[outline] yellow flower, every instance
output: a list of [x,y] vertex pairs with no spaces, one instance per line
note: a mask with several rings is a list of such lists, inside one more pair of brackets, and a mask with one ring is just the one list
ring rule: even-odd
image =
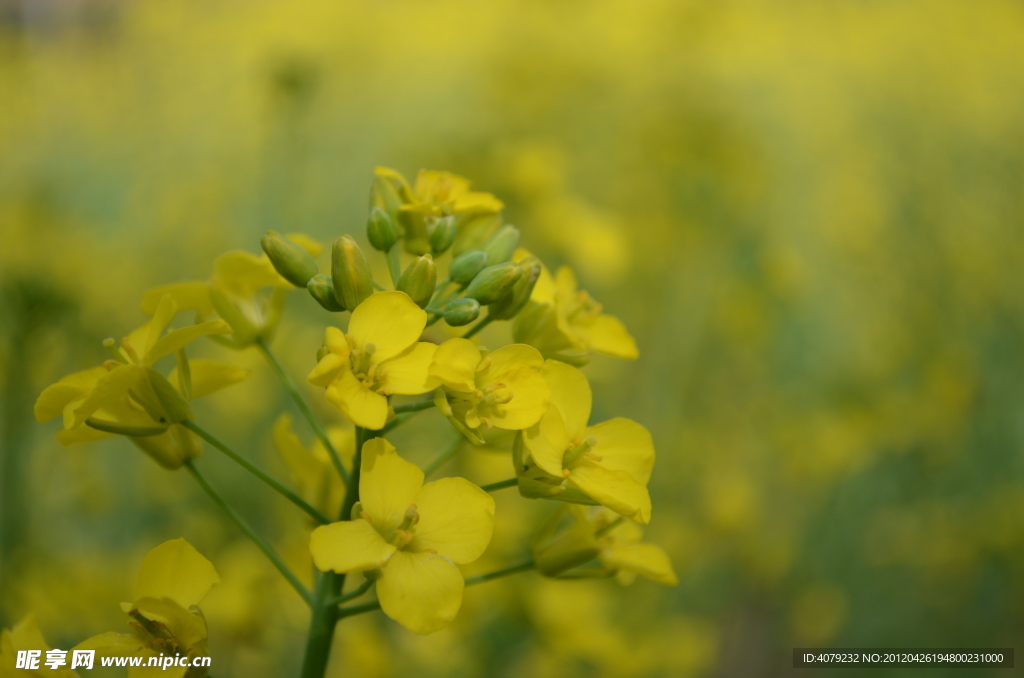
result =
[[509,430],[521,430],[536,424],[546,411],[551,393],[540,373],[544,360],[535,348],[522,344],[509,345],[487,354],[469,340],[455,337],[437,347],[428,373],[442,385],[435,396],[435,403],[460,431],[465,432],[472,441],[483,444],[483,439],[476,430],[483,425]]
[[223,389],[244,379],[248,371],[211,360],[188,361],[190,375],[183,381],[175,367],[166,379],[151,367],[154,362],[172,353],[180,353],[183,361],[185,346],[201,336],[227,333],[231,329],[222,320],[214,320],[164,333],[178,308],[169,295],[165,295],[151,320],[131,333],[116,345],[109,339],[107,344],[121,360],[108,360],[104,365],[68,375],[42,392],[34,405],[35,418],[41,423],[62,415],[64,428],[57,433],[57,440],[65,446],[102,439],[114,435],[126,435],[137,446],[166,468],[173,469],[199,454],[199,440],[181,425],[190,400]]
[[[231,326],[231,344],[238,348],[252,345],[257,339],[269,337],[277,327],[287,294],[294,286],[279,274],[266,254],[255,255],[245,251],[230,251],[218,257],[214,263],[214,273],[208,281],[187,281],[157,287],[147,291],[143,296],[142,311],[151,314],[156,311],[162,297],[169,294],[180,308],[195,311],[200,321],[217,314]],[[304,248],[315,258],[322,249],[319,243],[301,234],[288,234],[287,238]]]
[[[295,482],[298,495],[325,514],[336,515],[344,498],[344,485],[340,477],[335,471],[327,451],[319,440],[315,440],[311,448],[304,447],[292,427],[292,416],[282,413],[275,423],[272,432],[272,438],[276,449],[288,468]],[[354,432],[351,428],[327,427],[327,435],[343,462],[349,467],[354,454]]]
[[531,497],[543,497],[584,504],[600,504],[622,515],[644,524],[650,522],[651,502],[646,486],[653,466],[655,453],[650,435],[644,427],[630,419],[618,418],[588,427],[592,401],[591,390],[585,377],[578,369],[555,360],[547,360],[542,373],[551,390],[551,401],[547,411],[538,424],[525,430],[517,436],[514,447],[516,468],[521,495]]
[[[457,217],[459,231],[454,250],[456,254],[482,243],[501,223],[497,216],[504,207],[503,203],[490,193],[471,191],[469,180],[446,171],[420,170],[412,188],[400,173],[392,169],[377,166],[375,173],[379,180],[387,181],[400,202],[396,211],[383,200],[378,206],[392,212],[392,216],[403,226],[405,246],[409,252],[420,255],[430,251],[426,222],[426,218],[453,215]],[[464,244],[471,239],[473,244]]]
[[494,500],[490,495],[463,478],[446,478],[423,485],[424,474],[418,467],[402,459],[391,444],[380,437],[364,444],[360,480],[360,501],[353,510],[354,519],[319,527],[312,533],[310,547],[316,567],[341,573],[376,571],[378,599],[385,614],[415,633],[428,634],[445,627],[454,619],[461,605],[464,579],[457,565],[473,562],[483,554],[493,534]]
[[427,314],[402,291],[387,291],[373,294],[352,311],[347,334],[334,327],[327,328],[325,339],[327,352],[307,378],[310,384],[326,387],[326,399],[337,407],[357,426],[377,430],[385,425],[388,414],[387,396],[392,394],[413,395],[425,393],[435,388],[428,376],[428,369],[438,346],[427,342],[417,342],[427,322]]
[[[29,615],[9,630],[3,629],[0,633],[0,678],[14,678],[27,675],[52,676],[54,678],[74,678],[80,674],[68,668],[71,662],[71,654],[67,653],[65,659],[67,666],[55,670],[46,665],[47,651],[51,649],[43,637],[35,618]],[[40,651],[37,669],[16,669],[19,651]]]
[[[575,578],[616,576],[623,585],[632,583],[636,576],[640,575],[667,586],[676,586],[678,581],[667,554],[655,544],[640,542],[644,531],[638,525],[605,509],[587,509],[581,506],[571,506],[564,512],[557,512],[534,540],[531,548],[538,571],[552,577]],[[596,560],[597,567],[579,567]],[[565,513],[569,518],[569,524],[565,525]]]
[[[559,268],[554,278],[544,267],[533,290],[529,303],[517,315],[513,325],[514,340],[536,346],[546,358],[554,358],[574,364],[583,364],[588,360],[591,351],[631,361],[639,356],[635,340],[617,317],[603,313],[603,307],[586,292],[579,289],[575,273],[568,267]],[[532,255],[520,248],[512,259],[520,262]]]
[[[197,606],[213,586],[221,582],[214,566],[184,539],[176,539],[164,543],[149,551],[144,558],[136,579],[133,603],[121,603],[122,610],[128,614],[131,633],[108,632],[87,639],[73,649],[96,650],[98,656],[140,656],[147,659],[161,654],[173,656],[177,653],[190,658],[207,657],[207,628],[204,616]],[[166,670],[143,667],[128,669],[129,678],[155,675],[179,678],[203,678],[209,671],[204,667],[171,667]]]

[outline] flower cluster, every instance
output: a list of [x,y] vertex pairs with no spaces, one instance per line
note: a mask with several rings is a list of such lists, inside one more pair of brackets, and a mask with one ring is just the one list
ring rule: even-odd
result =
[[[141,307],[153,318],[120,342],[105,342],[115,357],[101,366],[65,377],[40,395],[35,410],[40,422],[62,415],[64,426],[57,436],[64,445],[122,434],[170,470],[185,466],[274,563],[314,611],[304,675],[317,675],[324,638],[340,618],[376,607],[414,633],[430,633],[448,625],[457,615],[467,581],[458,567],[481,558],[491,541],[496,507],[490,492],[516,485],[522,498],[554,501],[551,520],[537,532],[526,562],[486,578],[531,569],[551,578],[616,577],[625,583],[638,573],[668,586],[677,583],[670,562],[657,546],[640,542],[640,525],[651,522],[652,508],[647,488],[655,458],[653,439],[642,425],[624,417],[593,423],[591,385],[581,369],[595,352],[630,361],[639,357],[636,343],[622,323],[579,287],[575,274],[564,266],[554,274],[520,244],[520,231],[502,220],[503,204],[491,194],[472,191],[468,180],[447,172],[422,171],[412,184],[394,170],[377,168],[371,193],[366,239],[384,258],[392,290],[374,279],[372,264],[352,235],[342,235],[331,245],[329,275],[315,260],[322,248],[306,236],[269,233],[262,240],[263,255],[234,251],[217,258],[210,280],[171,284],[146,293]],[[185,347],[203,335],[236,351],[255,345],[269,359],[318,437],[312,449],[302,443],[285,414],[273,427],[273,439],[298,489],[289,489],[199,426],[190,407],[193,399],[242,381],[247,372],[217,361],[188,359]],[[133,652],[199,652],[205,647],[206,625],[193,607],[217,579],[212,566],[183,541],[164,543],[147,556],[129,612],[134,635],[104,634],[82,644],[94,649],[131,647]],[[322,574],[311,592],[217,494],[195,463],[203,438],[301,508],[312,520],[309,555]],[[438,463],[423,469],[401,457],[386,435],[420,410],[439,411],[461,439],[475,445],[507,445],[512,478],[483,488],[460,476],[426,482]],[[349,313],[346,323],[329,322],[307,381],[355,428],[323,427],[268,347],[290,288],[304,289],[327,313]],[[497,331],[482,344],[477,334],[499,321],[508,321],[514,342],[496,346]],[[377,603],[342,607],[373,587]],[[193,312],[195,322],[167,331],[183,310]],[[177,362],[165,377],[153,364],[169,355]],[[345,576],[359,573],[362,583],[343,594]]]

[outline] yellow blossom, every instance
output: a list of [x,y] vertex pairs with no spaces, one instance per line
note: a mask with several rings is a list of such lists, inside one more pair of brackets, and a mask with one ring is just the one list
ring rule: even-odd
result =
[[588,427],[592,401],[591,389],[584,375],[576,368],[556,360],[549,360],[544,363],[543,375],[551,390],[551,402],[540,422],[519,434],[514,445],[516,471],[519,478],[520,491],[524,496],[551,498],[574,503],[603,505],[622,515],[644,524],[650,522],[651,502],[646,486],[652,471],[655,453],[650,435],[644,427],[629,419],[617,418]]
[[[80,674],[69,668],[71,662],[69,653],[65,656],[66,666],[54,670],[46,665],[47,651],[51,649],[43,637],[34,616],[29,615],[23,619],[10,630],[4,629],[0,633],[0,678],[14,678],[28,675],[49,676],[53,678],[74,678]],[[19,651],[39,651],[38,668],[34,669],[16,668]]]
[[[84,641],[73,649],[96,650],[98,656],[136,656],[145,658],[143,663],[160,654],[173,656],[178,653],[191,659],[208,656],[207,643],[207,628],[204,616],[197,606],[213,586],[221,582],[214,566],[184,539],[176,539],[164,543],[149,551],[144,558],[136,579],[133,603],[121,603],[122,610],[128,614],[131,633],[106,632]],[[174,678],[202,678],[208,674],[208,668],[171,666],[165,670],[146,667],[128,669],[128,678],[140,678],[159,675]]]
[[482,443],[483,439],[477,431],[481,426],[511,430],[521,430],[536,424],[546,411],[551,393],[540,373],[544,360],[535,348],[522,344],[513,344],[488,353],[482,350],[468,339],[454,338],[443,343],[437,349],[428,373],[442,385],[435,396],[435,403],[457,428],[465,433],[475,442]]
[[[528,303],[518,314],[513,325],[514,340],[536,346],[546,358],[554,358],[574,364],[582,364],[588,361],[591,351],[622,359],[633,360],[639,356],[636,342],[619,318],[604,313],[602,305],[596,301],[585,291],[579,290],[576,276],[569,267],[561,267],[553,277],[543,266]],[[521,248],[512,258],[516,261],[524,261],[532,255]]]
[[357,426],[377,430],[385,425],[388,414],[388,396],[392,394],[411,395],[426,393],[434,388],[427,372],[438,346],[418,340],[427,322],[427,314],[402,291],[374,293],[352,311],[347,334],[332,326],[326,330],[325,343],[327,352],[307,378],[310,384],[326,387],[326,399],[337,407]]
[[418,467],[402,459],[391,444],[380,437],[364,444],[361,466],[360,501],[353,510],[353,519],[319,527],[312,534],[310,546],[315,564],[321,570],[342,573],[374,571],[379,602],[385,614],[417,634],[431,633],[451,624],[461,605],[464,580],[458,565],[473,562],[483,554],[493,534],[494,500],[490,495],[463,478],[447,478],[423,484],[424,474]]
[[[133,443],[166,468],[173,469],[199,454],[199,441],[193,434],[180,425],[190,400],[223,389],[244,379],[248,371],[211,360],[187,361],[183,350],[187,344],[202,336],[228,333],[231,328],[219,319],[164,332],[178,310],[170,295],[164,295],[151,320],[133,331],[118,344],[109,339],[106,343],[119,359],[108,360],[103,365],[68,375],[42,392],[35,403],[34,412],[37,421],[43,422],[62,415],[64,427],[57,434],[57,440],[64,446],[97,440],[119,434],[128,436]],[[172,353],[177,353],[189,364],[188,377],[183,381],[176,367],[165,377],[152,368],[152,363]]]

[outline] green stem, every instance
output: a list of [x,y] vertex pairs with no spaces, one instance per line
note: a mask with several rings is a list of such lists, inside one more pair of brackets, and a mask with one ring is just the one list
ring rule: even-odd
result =
[[595,537],[599,538],[604,536],[613,529],[623,522],[624,518],[620,516],[610,523],[601,528],[595,532]]
[[428,398],[420,401],[408,404],[394,407],[394,410],[396,414],[417,412],[428,409],[434,406],[434,402],[433,398]]
[[401,267],[399,247],[399,243],[395,243],[387,252],[386,257],[388,267],[392,280],[394,288],[397,289],[401,274]]
[[[469,578],[465,580],[465,586],[472,586],[496,579],[532,569],[535,565],[532,560],[521,564],[501,570],[474,577]],[[380,605],[379,601],[374,601],[363,604],[346,608],[341,608],[338,614],[339,618],[343,618],[374,611],[380,609]]]
[[491,492],[502,489],[514,486],[518,484],[518,478],[513,477],[509,479],[481,486],[481,489],[487,492]]
[[325,447],[334,466],[345,482],[349,481],[349,473],[345,468],[338,453],[326,432],[293,381],[283,368],[264,340],[260,338],[255,342],[263,354],[276,372],[298,408],[310,425],[317,437]]
[[359,597],[365,593],[372,587],[375,582],[374,580],[367,579],[358,587],[349,593],[341,595],[333,599],[329,604],[335,605],[339,605],[350,600],[353,600]]
[[307,604],[311,604],[312,598],[309,592],[272,549],[226,502],[209,483],[205,477],[195,466],[191,459],[184,464],[197,482],[210,497],[228,516],[239,528],[266,556],[291,585]]
[[378,436],[383,437],[391,431],[409,419],[415,416],[416,412],[406,412],[408,413],[399,414],[388,422],[383,428],[376,432]]
[[486,327],[493,319],[489,314],[488,316],[480,320],[463,335],[463,338],[469,338],[473,336]]
[[213,436],[194,422],[190,420],[184,420],[181,425],[195,433],[266,484],[305,512],[320,524],[325,524],[331,522],[328,518],[288,488]]
[[[318,580],[312,604],[312,613],[300,678],[323,678],[327,669],[335,627],[339,619],[344,617],[335,600],[339,597],[344,585],[345,575],[332,572],[321,573]],[[359,485],[363,444],[369,439],[370,435],[364,428],[356,427],[356,451],[353,461],[353,471],[347,482],[346,491],[339,519],[348,520],[355,504],[359,498]]]
[[439,455],[423,469],[425,477],[429,477],[433,473],[441,467],[459,451],[466,440],[461,436],[455,439],[449,447]]

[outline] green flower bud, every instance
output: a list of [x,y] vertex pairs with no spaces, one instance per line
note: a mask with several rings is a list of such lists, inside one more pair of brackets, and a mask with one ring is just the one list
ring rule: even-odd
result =
[[459,298],[448,303],[444,309],[443,314],[446,323],[451,326],[463,326],[477,319],[480,313],[480,304],[476,299],[468,298]]
[[496,320],[507,320],[516,316],[529,300],[539,277],[542,268],[539,260],[534,257],[530,258],[519,263],[523,274],[507,293],[489,307],[488,316]]
[[370,200],[370,206],[371,210],[375,207],[382,209],[394,220],[403,201],[398,191],[392,182],[383,176],[375,175],[371,189]]
[[469,250],[458,255],[454,258],[450,266],[449,275],[452,281],[461,285],[468,285],[487,264],[487,254],[480,250]]
[[354,310],[359,304],[373,293],[372,276],[365,256],[354,240],[347,234],[334,241],[332,249],[332,279],[336,300],[347,309]]
[[492,266],[510,260],[512,256],[519,244],[521,235],[519,229],[511,225],[505,225],[496,231],[481,249],[488,255],[487,265]]
[[411,263],[400,277],[397,289],[408,294],[419,307],[425,308],[433,296],[437,280],[435,264],[430,254],[424,254]]
[[179,423],[191,417],[192,413],[190,405],[183,395],[161,374],[151,367],[144,367],[142,375],[130,392],[133,397],[159,425],[167,425]]
[[318,274],[307,282],[307,289],[311,296],[326,310],[333,312],[340,312],[346,310],[344,306],[339,302],[336,297],[332,279],[328,276],[322,274]]
[[209,292],[210,299],[219,316],[231,326],[233,338],[236,344],[240,346],[246,346],[254,342],[260,334],[260,330],[247,314],[242,311],[219,287],[211,284]]
[[448,250],[454,242],[458,230],[455,216],[446,216],[438,219],[433,223],[428,225],[428,238],[432,251],[436,256]]
[[501,299],[508,291],[522,276],[522,269],[516,262],[507,262],[485,268],[473,279],[466,291],[464,296],[478,300],[481,305],[489,305]]
[[318,268],[314,259],[304,248],[273,231],[269,231],[261,240],[262,248],[279,274],[296,287],[305,287],[309,279],[318,273]]
[[373,248],[383,252],[387,252],[400,239],[401,235],[397,226],[392,218],[385,210],[375,206],[371,210],[367,227],[368,240]]

